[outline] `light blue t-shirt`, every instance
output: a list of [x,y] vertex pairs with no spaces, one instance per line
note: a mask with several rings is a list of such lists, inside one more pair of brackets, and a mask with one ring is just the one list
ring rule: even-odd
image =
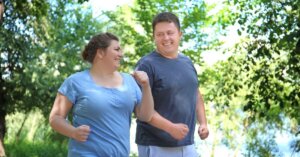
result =
[[81,125],[86,125],[90,126],[91,131],[86,142],[79,142],[73,139],[69,140],[68,155],[70,157],[122,157],[128,157],[130,149],[130,125],[132,112],[134,111],[135,106],[141,103],[141,91],[134,79],[130,74],[121,73],[123,80],[122,86],[115,88],[106,88],[96,84],[95,83],[92,78],[88,69],[74,74],[67,78],[61,86],[58,91],[69,99],[73,103],[72,112],[73,117],[72,122],[74,127],[77,127]]

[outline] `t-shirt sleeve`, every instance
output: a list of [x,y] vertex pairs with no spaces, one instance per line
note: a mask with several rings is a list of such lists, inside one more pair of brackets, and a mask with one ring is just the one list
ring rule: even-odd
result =
[[151,68],[150,64],[144,61],[140,60],[137,64],[135,69],[137,70],[146,72],[148,76],[151,89],[153,86],[153,79],[154,81],[153,70]]
[[76,91],[74,90],[74,86],[72,77],[70,77],[66,79],[63,83],[58,90],[58,92],[67,97],[70,102],[72,102],[72,104],[75,104],[75,99],[76,101],[75,95],[76,97]]
[[134,85],[135,93],[136,101],[135,105],[140,105],[142,102],[142,92],[136,81],[134,81]]
[[132,76],[129,76],[132,78],[132,82],[133,86],[132,84],[134,90],[135,96],[135,101],[136,99],[135,104],[136,105],[140,105],[141,104],[142,94],[140,87],[139,88],[138,84]]
[[200,80],[198,78],[198,74],[196,69],[193,63],[192,62],[191,60],[191,64],[192,66],[198,81],[197,80],[197,85],[199,88]]
[[[191,59],[187,56],[184,57],[186,57],[186,61],[188,65],[192,67],[195,74],[197,78],[198,79],[198,76],[197,71]],[[198,87],[199,85],[199,80],[197,82]]]

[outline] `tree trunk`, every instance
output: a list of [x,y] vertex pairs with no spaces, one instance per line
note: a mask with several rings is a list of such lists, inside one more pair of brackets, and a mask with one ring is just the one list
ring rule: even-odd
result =
[[16,135],[16,142],[15,140],[16,143],[19,142],[20,136],[23,128],[26,120],[27,120],[28,114],[29,113],[27,113],[24,118],[20,128],[19,129]]
[[[4,142],[4,138],[6,131],[5,119],[6,113],[4,109],[3,102],[0,103],[2,103],[2,105],[1,104],[0,111],[0,157],[7,156],[5,155]],[[0,102],[1,100],[2,99],[0,98]],[[3,97],[1,96],[0,96],[1,97]]]
[[2,23],[4,19],[3,20],[4,8],[4,0],[0,0],[0,27]]
[[[1,86],[0,91],[0,157],[6,156],[5,154],[4,143],[4,139],[6,131],[6,127],[5,118],[7,114],[6,109],[6,102],[5,95],[6,91],[2,89],[4,88],[1,87],[4,87],[4,82],[1,77],[0,80],[0,88]],[[2,73],[0,70],[0,74],[2,77]]]
[[0,157],[5,157],[6,155],[5,156],[5,151],[2,141],[0,141]]

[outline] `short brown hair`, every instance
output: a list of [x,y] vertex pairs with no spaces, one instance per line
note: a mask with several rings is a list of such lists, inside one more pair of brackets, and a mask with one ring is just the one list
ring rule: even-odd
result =
[[174,14],[170,12],[163,12],[158,14],[154,17],[154,18],[152,22],[152,26],[153,32],[154,34],[155,28],[155,27],[158,23],[163,22],[169,22],[169,23],[173,22],[180,32],[180,23],[178,17]]

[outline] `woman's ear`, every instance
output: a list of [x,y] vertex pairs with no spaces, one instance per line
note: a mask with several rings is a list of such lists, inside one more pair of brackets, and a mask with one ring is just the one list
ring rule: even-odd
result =
[[101,59],[104,57],[104,51],[100,49],[97,49],[97,54],[95,55]]

